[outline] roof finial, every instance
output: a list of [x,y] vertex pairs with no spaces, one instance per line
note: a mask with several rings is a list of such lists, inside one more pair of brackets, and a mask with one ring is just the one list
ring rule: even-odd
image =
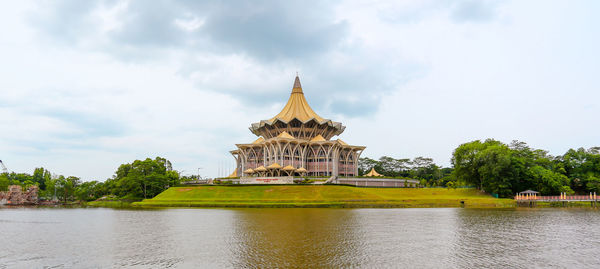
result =
[[297,75],[294,82],[293,89],[292,93],[302,93],[302,89],[298,75],[297,73]]

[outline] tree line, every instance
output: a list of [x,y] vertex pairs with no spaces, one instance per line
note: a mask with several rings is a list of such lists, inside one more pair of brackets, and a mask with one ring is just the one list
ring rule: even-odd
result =
[[359,158],[359,176],[368,173],[373,167],[378,172],[386,176],[419,179],[424,186],[442,186],[446,187],[471,186],[502,197],[510,197],[519,192],[529,189],[538,191],[543,195],[557,195],[563,192],[568,194],[579,193],[600,192],[600,147],[569,149],[564,155],[552,156],[546,150],[530,148],[526,143],[515,140],[508,144],[492,139],[488,139],[484,141],[478,140],[462,144],[454,150],[451,159],[451,167],[446,168],[436,165],[431,158],[419,157],[412,159],[395,159],[391,157],[384,156],[376,160],[368,158]]
[[[397,159],[387,156],[382,156],[377,160],[366,157],[359,159],[358,165],[359,175],[364,175],[374,168],[379,173],[391,178],[404,178],[417,179],[421,181],[421,185],[430,187],[437,186],[448,186],[448,182],[455,180],[451,175],[452,175],[453,168],[442,167],[434,163],[432,158],[421,157],[417,157],[411,160],[407,158],[403,159]],[[453,187],[456,183],[450,183],[449,186]]]
[[600,147],[593,147],[587,150],[583,148],[576,149],[570,149],[563,155],[553,156],[544,150],[531,148],[525,142],[515,141],[507,144],[491,139],[483,141],[478,140],[460,145],[454,152],[451,160],[454,168],[454,176],[490,193],[495,193],[502,197],[509,197],[518,192],[530,189],[538,191],[543,195],[557,195],[562,192],[569,194],[577,193],[600,192]]
[[81,201],[91,201],[106,196],[113,196],[123,199],[137,200],[147,198],[152,198],[171,186],[179,185],[181,179],[179,173],[172,169],[172,163],[165,158],[157,157],[153,159],[137,160],[133,162],[120,165],[113,176],[103,182],[95,181],[82,182],[79,177],[71,176],[56,175],[44,168],[35,168],[33,174],[21,173],[8,173],[0,174],[0,191],[6,191],[9,185],[19,185],[26,189],[36,184],[39,188],[39,198],[47,200],[56,200],[67,202],[76,200]]
[[[421,157],[410,159],[396,159],[385,155],[379,159],[359,158],[359,175],[364,175],[374,168],[378,172],[388,177],[417,179],[421,181],[421,185],[431,187],[437,186],[446,187],[471,186],[502,197],[510,197],[518,192],[530,189],[538,191],[543,195],[557,195],[562,192],[569,194],[577,193],[600,192],[600,147],[570,149],[563,155],[553,156],[544,150],[531,148],[524,142],[516,141],[506,144],[490,138],[484,141],[477,140],[460,145],[453,152],[451,159],[451,167],[443,167],[435,164],[431,158]],[[169,187],[178,185],[185,178],[172,168],[171,162],[160,156],[154,159],[136,160],[130,163],[120,165],[113,176],[103,182],[95,181],[82,182],[80,177],[56,175],[43,168],[34,169],[33,174],[21,173],[8,173],[0,174],[0,191],[6,191],[9,185],[20,185],[25,189],[35,184],[40,188],[39,196],[43,199],[56,199],[66,202],[75,200],[88,201],[109,195],[124,199],[134,200],[154,197]]]

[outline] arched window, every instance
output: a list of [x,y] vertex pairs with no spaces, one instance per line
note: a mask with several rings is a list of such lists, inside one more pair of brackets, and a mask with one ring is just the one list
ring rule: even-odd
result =
[[307,151],[306,156],[306,167],[305,167],[308,171],[308,175],[310,176],[314,176],[315,174],[316,166],[315,157],[316,159],[314,148],[310,147],[307,147],[306,150]]
[[339,163],[344,164],[345,164],[345,159],[344,152],[340,152],[340,154],[338,158],[339,162]]
[[320,176],[324,175],[326,171],[326,154],[323,148],[322,147],[319,151],[317,161],[317,174]]
[[299,168],[301,165],[302,167],[301,160],[302,162],[301,157],[300,148],[298,147],[294,150],[293,159],[293,166],[297,168]]
[[321,148],[319,151],[318,158],[319,156],[319,159],[323,158],[323,160],[326,156],[326,154],[324,150],[324,149]]

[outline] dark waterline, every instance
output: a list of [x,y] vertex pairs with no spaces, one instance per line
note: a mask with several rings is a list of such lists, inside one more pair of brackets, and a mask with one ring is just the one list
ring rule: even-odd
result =
[[112,268],[116,267],[139,268],[267,268],[278,267],[311,268],[319,267],[332,268],[348,267],[375,268],[600,268],[600,211],[591,209],[431,209],[178,209],[156,210],[118,210],[99,208],[77,208],[73,209],[51,208],[0,208],[0,268],[39,268],[48,267],[81,268]]

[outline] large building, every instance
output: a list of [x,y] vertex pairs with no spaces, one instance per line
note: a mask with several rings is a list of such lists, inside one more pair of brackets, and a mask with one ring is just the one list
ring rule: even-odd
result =
[[290,98],[280,113],[270,119],[251,124],[250,131],[259,137],[254,142],[245,144],[236,144],[237,149],[230,152],[236,160],[237,165],[236,170],[238,176],[246,177],[314,176],[331,177],[333,176],[348,177],[358,176],[358,159],[365,147],[349,145],[340,139],[331,139],[341,134],[345,130],[345,126],[340,123],[321,117],[312,110],[305,97],[298,76],[296,76]]

